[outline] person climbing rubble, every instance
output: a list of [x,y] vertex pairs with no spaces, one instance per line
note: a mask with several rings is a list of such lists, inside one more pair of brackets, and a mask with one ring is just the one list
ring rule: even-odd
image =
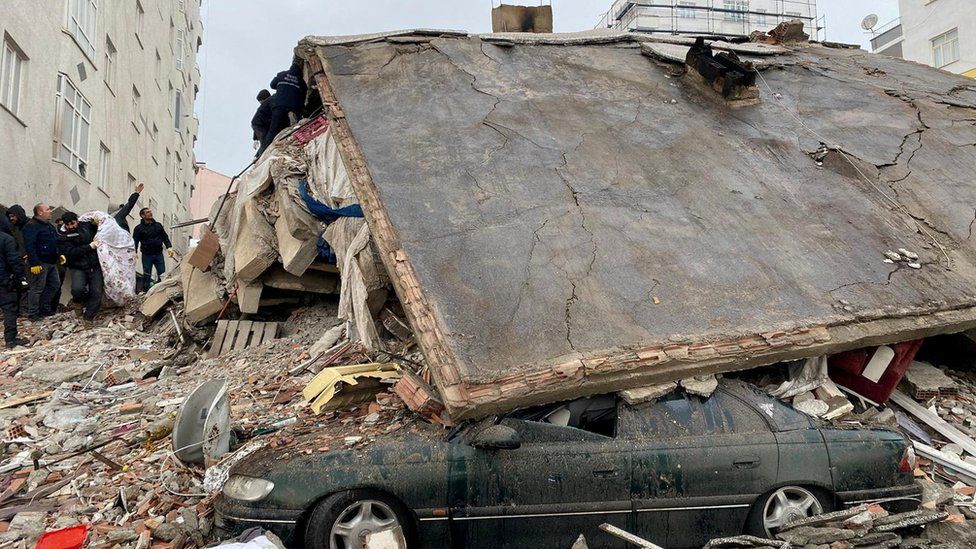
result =
[[19,297],[26,286],[24,263],[18,251],[17,244],[10,223],[0,223],[0,310],[2,310],[4,327],[4,340],[6,347],[11,349],[18,346],[26,345],[29,340],[18,337],[17,318]]
[[135,245],[132,236],[118,224],[114,218],[105,212],[93,211],[80,216],[79,221],[93,223],[97,228],[94,239],[103,276],[104,284],[104,296],[114,303],[120,305],[135,295]]
[[82,306],[82,315],[86,323],[91,323],[100,309],[103,295],[104,281],[97,251],[97,243],[95,236],[96,228],[90,223],[81,223],[76,212],[66,212],[61,217],[63,225],[59,233],[58,245],[60,253],[66,258],[66,265],[69,270],[72,300]]
[[272,109],[271,93],[266,89],[262,89],[257,95],[256,99],[260,103],[251,121],[255,150],[259,148],[270,128]]
[[165,261],[163,254],[164,245],[169,258],[174,256],[172,245],[163,225],[154,220],[151,208],[143,208],[140,212],[140,223],[134,230],[132,234],[136,253],[142,250],[142,260],[144,287],[144,291],[148,291],[154,283],[151,270],[156,269],[156,281],[161,279],[166,270]]
[[270,126],[256,156],[260,156],[280,132],[291,124],[297,123],[302,114],[305,102],[307,90],[307,85],[304,80],[302,66],[296,63],[291,66],[289,70],[280,72],[270,83],[270,88],[277,90],[271,99],[272,103]]

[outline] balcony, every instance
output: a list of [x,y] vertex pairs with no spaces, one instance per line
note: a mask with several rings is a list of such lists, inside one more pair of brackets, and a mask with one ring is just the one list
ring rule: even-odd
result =
[[872,52],[901,57],[900,45],[896,46],[895,42],[900,42],[903,36],[903,29],[899,18],[884,25],[876,30],[874,37],[871,38]]

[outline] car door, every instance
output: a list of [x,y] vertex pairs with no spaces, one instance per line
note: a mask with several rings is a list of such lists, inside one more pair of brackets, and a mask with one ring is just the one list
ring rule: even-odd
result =
[[463,547],[519,548],[570,547],[582,533],[590,548],[623,548],[627,544],[599,530],[599,524],[607,522],[626,529],[631,526],[629,445],[611,436],[600,435],[577,428],[524,419],[508,418],[501,423],[516,429],[522,440],[521,447],[513,450],[476,450],[477,456],[467,462],[468,473],[467,492],[463,502],[451,510],[452,540],[463,540]]
[[621,432],[634,437],[637,443],[632,459],[636,530],[637,534],[653,542],[670,547],[700,547],[711,538],[742,533],[751,504],[776,477],[778,462],[776,440],[768,424],[757,411],[720,389],[707,400],[678,391],[651,405],[621,412]]

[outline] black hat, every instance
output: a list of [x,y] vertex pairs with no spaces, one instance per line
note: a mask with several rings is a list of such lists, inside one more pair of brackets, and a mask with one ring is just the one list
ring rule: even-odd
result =
[[263,101],[271,97],[271,93],[266,89],[262,89],[257,95],[257,100],[259,101]]

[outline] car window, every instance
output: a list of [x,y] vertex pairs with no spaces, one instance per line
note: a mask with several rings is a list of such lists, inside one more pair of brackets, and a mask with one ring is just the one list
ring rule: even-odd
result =
[[567,402],[540,406],[512,412],[506,418],[522,420],[526,422],[578,430],[606,437],[615,437],[617,429],[617,399],[615,395],[601,395]]
[[656,401],[634,407],[624,405],[620,406],[620,420],[619,425],[622,435],[633,438],[670,438],[703,434],[705,426],[701,405],[697,398],[682,391],[675,391]]
[[538,421],[533,421],[507,417],[501,421],[501,424],[512,428],[518,432],[523,443],[562,443],[606,440],[605,436],[600,435],[580,429],[572,427],[555,425]]
[[710,398],[701,400],[703,415],[705,434],[761,433],[770,431],[769,425],[757,411],[751,408],[735,397],[720,390],[714,393]]
[[725,388],[727,391],[745,401],[751,407],[769,419],[772,423],[775,430],[780,431],[786,431],[811,428],[815,425],[810,418],[783,402],[764,393],[757,387],[741,382],[728,382]]

